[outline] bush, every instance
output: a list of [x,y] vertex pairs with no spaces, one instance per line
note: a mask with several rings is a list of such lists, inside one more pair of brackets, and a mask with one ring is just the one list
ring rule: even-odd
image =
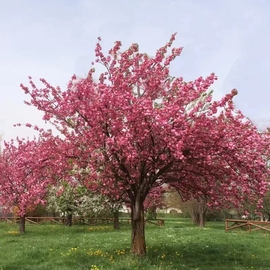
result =
[[39,204],[35,205],[31,210],[31,208],[27,210],[26,215],[26,216],[33,217],[44,217],[48,216],[49,213],[48,212],[46,209],[46,206],[41,204]]

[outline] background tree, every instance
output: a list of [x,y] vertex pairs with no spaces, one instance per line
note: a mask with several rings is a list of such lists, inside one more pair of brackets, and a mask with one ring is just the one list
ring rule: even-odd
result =
[[185,210],[182,206],[183,201],[182,200],[179,194],[176,189],[175,189],[171,187],[167,187],[166,189],[166,193],[164,195],[164,204],[166,208],[175,208],[181,210],[184,214],[184,210]]
[[25,218],[27,207],[45,203],[44,198],[46,194],[46,187],[52,180],[49,168],[51,163],[52,156],[50,150],[44,142],[38,141],[26,141],[18,139],[9,143],[5,142],[5,146],[2,153],[0,163],[0,201],[3,206],[5,211],[9,212],[12,207],[17,207],[17,214],[20,218],[20,233],[25,233]]
[[105,67],[105,71],[100,74],[98,82],[94,80],[95,67],[90,70],[87,78],[79,80],[74,76],[67,86],[67,90],[62,92],[60,88],[51,86],[46,80],[40,79],[45,87],[39,90],[30,77],[31,90],[22,85],[23,90],[31,97],[29,104],[44,112],[43,119],[52,123],[63,135],[70,149],[63,148],[63,152],[73,155],[79,167],[89,166],[87,185],[90,189],[98,187],[103,194],[109,194],[117,199],[124,198],[131,206],[132,232],[131,250],[133,254],[141,256],[146,254],[144,218],[144,202],[151,190],[166,183],[173,186],[187,198],[194,197],[208,196],[211,204],[217,206],[227,200],[239,205],[245,196],[252,200],[255,193],[264,194],[267,188],[265,181],[267,170],[261,153],[265,146],[255,127],[250,124],[239,111],[235,111],[232,101],[233,96],[237,94],[235,90],[219,101],[212,101],[212,93],[208,88],[217,78],[213,73],[205,79],[201,77],[191,82],[184,82],[182,77],[172,78],[169,74],[169,65],[181,52],[182,48],[174,48],[169,52],[175,38],[174,34],[166,45],[157,50],[156,55],[152,58],[140,52],[138,44],[133,44],[125,51],[121,53],[121,42],[117,41],[106,57],[99,42],[96,46],[96,61]]
[[46,203],[47,210],[56,213],[66,216],[66,226],[72,226],[72,219],[73,215],[82,216],[90,216],[94,214],[102,211],[106,207],[104,202],[105,200],[102,196],[95,193],[91,192],[83,186],[82,186],[75,182],[71,183],[65,181],[61,181],[56,185],[54,185],[49,188],[47,196],[47,205]]
[[179,209],[180,208],[182,212],[185,216],[190,216],[193,223],[199,225],[200,227],[204,227],[205,223],[205,218],[206,212],[208,208],[207,205],[207,201],[203,198],[196,199],[192,198],[192,197],[185,201],[183,201],[181,197],[177,191],[173,188],[169,188],[167,193],[165,197],[165,204],[171,207],[177,208]]
[[147,219],[156,219],[157,217],[157,210],[158,208],[162,208],[164,205],[164,195],[166,191],[164,187],[163,186],[159,186],[157,187],[152,189],[147,196],[144,202],[144,208],[147,213]]
[[263,201],[263,208],[258,210],[262,213],[262,219],[265,220],[270,221],[270,192],[266,192],[268,193],[264,196]]

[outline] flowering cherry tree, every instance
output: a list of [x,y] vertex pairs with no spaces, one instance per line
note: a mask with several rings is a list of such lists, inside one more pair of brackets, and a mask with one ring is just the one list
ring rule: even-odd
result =
[[264,145],[256,129],[243,116],[241,112],[235,111],[232,100],[238,91],[234,90],[219,101],[212,101],[212,93],[209,88],[217,78],[214,74],[186,83],[182,77],[171,77],[169,73],[169,65],[181,52],[182,48],[171,48],[176,35],[172,35],[170,41],[158,50],[153,58],[139,51],[139,46],[133,43],[126,51],[121,51],[121,42],[117,41],[105,56],[99,40],[96,46],[96,62],[105,68],[96,81],[95,62],[86,79],[78,79],[74,74],[65,91],[51,85],[44,79],[40,79],[45,88],[39,89],[30,78],[31,89],[21,84],[22,89],[31,98],[26,103],[44,112],[43,119],[51,122],[64,137],[70,148],[62,150],[75,158],[78,166],[87,167],[89,172],[84,181],[89,188],[98,188],[104,195],[109,194],[117,199],[125,198],[131,205],[132,233],[131,250],[133,254],[141,256],[146,254],[144,218],[144,201],[153,188],[166,183],[175,187],[184,197],[207,195],[211,198],[211,204],[219,205],[228,199],[237,204],[256,193],[263,194],[266,190],[266,171],[265,162],[261,153]]
[[49,171],[52,155],[51,157],[50,148],[46,144],[36,140],[30,141],[26,141],[17,139],[16,141],[12,141],[9,143],[5,142],[5,146],[0,158],[0,204],[4,207],[4,211],[10,212],[12,206],[17,208],[17,214],[20,218],[20,233],[25,233],[25,217],[27,208],[40,203],[45,204],[44,197],[46,194],[46,186],[51,182],[50,169]]

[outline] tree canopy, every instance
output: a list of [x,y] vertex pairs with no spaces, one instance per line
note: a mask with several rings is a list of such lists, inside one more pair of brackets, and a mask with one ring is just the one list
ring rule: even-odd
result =
[[[264,156],[265,142],[251,122],[236,110],[232,100],[237,93],[235,89],[218,101],[213,101],[210,87],[218,77],[213,73],[205,78],[201,77],[186,83],[182,77],[171,77],[169,73],[170,64],[181,52],[183,48],[172,48],[175,33],[166,45],[158,49],[153,58],[144,53],[140,53],[138,44],[132,44],[126,51],[121,51],[121,42],[118,40],[106,56],[103,52],[100,39],[95,48],[96,59],[86,78],[79,79],[74,75],[64,91],[57,87],[52,86],[44,79],[40,79],[45,88],[38,88],[30,77],[30,88],[23,85],[20,86],[30,98],[26,103],[44,112],[43,120],[50,121],[63,136],[62,152],[80,168],[87,168],[88,173],[84,178],[84,183],[89,189],[96,190],[131,204],[132,232],[132,252],[137,255],[145,255],[146,251],[144,228],[144,202],[146,197],[153,189],[166,183],[176,188],[184,198],[206,196],[209,201],[209,205],[218,206],[225,203],[241,204],[245,199],[253,199],[254,195],[263,196],[267,189],[267,169]],[[95,64],[101,64],[105,69],[96,81]],[[52,134],[41,130],[41,136],[52,136]]]

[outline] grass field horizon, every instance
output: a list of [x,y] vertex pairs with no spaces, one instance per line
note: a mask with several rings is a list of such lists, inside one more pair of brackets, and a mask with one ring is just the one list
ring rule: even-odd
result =
[[205,229],[193,225],[189,219],[165,219],[165,227],[146,225],[147,256],[143,258],[136,258],[130,254],[131,231],[129,225],[122,225],[119,231],[113,230],[112,224],[90,226],[84,225],[75,225],[71,227],[50,224],[38,225],[26,224],[26,235],[18,235],[18,224],[0,223],[0,270],[28,270],[32,269],[39,270],[64,270],[75,269],[102,270],[106,269],[110,270],[157,269],[195,269],[199,270],[218,269],[270,269],[269,245],[270,233],[259,231],[249,233],[240,229],[234,231],[224,232],[224,222],[208,222]]

